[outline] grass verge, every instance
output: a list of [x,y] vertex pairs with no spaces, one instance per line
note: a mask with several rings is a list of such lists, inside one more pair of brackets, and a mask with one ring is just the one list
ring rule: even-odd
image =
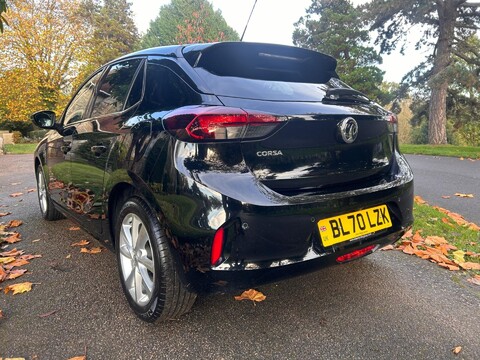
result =
[[475,159],[480,159],[480,147],[468,147],[449,145],[435,145],[413,144],[401,144],[400,148],[403,154],[420,154],[425,155],[446,156],[459,157]]
[[397,243],[395,247],[407,254],[414,255],[433,262],[452,271],[464,270],[470,275],[476,278],[468,281],[480,281],[480,227],[467,221],[460,215],[441,208],[429,206],[424,200],[417,196],[414,207],[415,222],[412,231],[408,233]]
[[33,154],[34,151],[37,145],[36,143],[30,144],[32,143],[29,143],[25,144],[12,144],[4,145],[4,147],[5,153],[10,154]]

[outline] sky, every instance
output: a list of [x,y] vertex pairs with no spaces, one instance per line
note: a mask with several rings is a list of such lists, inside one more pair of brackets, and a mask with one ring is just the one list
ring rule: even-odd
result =
[[[292,36],[294,29],[294,23],[298,21],[300,17],[306,14],[306,10],[312,2],[311,0],[257,0],[256,6],[243,40],[254,42],[265,42],[288,45],[292,45]],[[220,10],[226,21],[241,36],[255,0],[210,0],[215,10]],[[413,46],[403,55],[397,53],[387,56],[383,55],[383,64],[379,67],[386,72],[383,80],[399,82],[406,73],[419,63],[424,55],[414,50]],[[170,0],[147,1],[143,0],[131,0],[137,26],[141,33],[145,33],[151,21],[157,17],[161,6],[170,3]],[[354,4],[364,3],[366,0],[353,0]]]

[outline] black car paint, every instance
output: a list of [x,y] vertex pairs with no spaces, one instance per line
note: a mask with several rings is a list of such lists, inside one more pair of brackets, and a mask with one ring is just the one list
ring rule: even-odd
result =
[[[112,233],[114,206],[125,193],[139,193],[156,212],[168,235],[186,285],[199,292],[223,291],[230,286],[241,287],[288,276],[335,263],[337,257],[370,244],[384,245],[396,241],[412,223],[413,193],[413,176],[403,156],[396,151],[395,137],[382,139],[378,142],[394,150],[389,155],[387,164],[381,162],[368,180],[357,184],[351,181],[341,189],[332,184],[326,190],[320,187],[299,193],[283,194],[268,187],[244,159],[258,151],[274,150],[274,145],[266,148],[252,142],[216,143],[187,143],[173,138],[164,128],[162,120],[169,111],[143,111],[140,102],[123,112],[97,118],[83,120],[61,130],[62,135],[52,130],[36,149],[36,164],[42,165],[50,184],[50,192],[62,212],[78,221],[84,228],[109,246],[114,246]],[[271,102],[211,95],[203,81],[182,56],[182,47],[171,47],[143,51],[132,55],[169,68],[182,79],[197,93],[202,105],[224,105],[288,115],[291,121],[307,123],[318,116],[340,118],[352,116],[360,120],[387,114],[376,104],[352,101],[341,104]],[[325,248],[321,245],[317,225],[320,219],[380,205],[387,204],[394,224],[392,228],[367,237]],[[224,223],[228,233],[222,261],[218,266],[210,266],[211,242],[217,228]],[[79,196],[88,197],[88,206],[74,207]],[[331,133],[319,135],[319,143],[331,141]],[[68,171],[55,171],[55,166],[67,163]],[[87,182],[75,172],[88,173]],[[283,169],[276,167],[276,174],[280,177]],[[343,144],[331,144],[332,151]],[[299,178],[309,176],[299,171]]]

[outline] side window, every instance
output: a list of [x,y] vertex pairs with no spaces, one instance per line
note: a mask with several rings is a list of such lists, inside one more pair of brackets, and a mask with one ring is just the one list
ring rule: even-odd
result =
[[99,80],[102,73],[101,71],[89,79],[77,93],[67,109],[66,108],[64,123],[67,124],[82,120],[87,109],[88,104],[90,99],[94,92],[95,87]]
[[145,93],[144,104],[149,108],[144,110],[152,111],[171,110],[182,106],[198,104],[201,103],[201,97],[187,84],[171,70],[163,66],[153,63],[148,63],[147,68],[147,72]]
[[141,59],[133,59],[112,65],[98,87],[92,113],[92,117],[95,117],[117,112],[122,111],[126,102],[132,83]]

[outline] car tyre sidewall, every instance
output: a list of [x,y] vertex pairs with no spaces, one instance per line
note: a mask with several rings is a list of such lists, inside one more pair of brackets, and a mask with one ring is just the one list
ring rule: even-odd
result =
[[[38,165],[36,174],[37,192],[38,201],[40,209],[43,219],[50,221],[58,220],[64,218],[63,214],[58,211],[55,207],[48,191],[48,184],[46,181],[45,174],[41,165]],[[38,179],[41,176],[43,180],[45,188],[46,206],[45,212],[42,207],[40,196],[40,190],[41,192],[40,185]]]

